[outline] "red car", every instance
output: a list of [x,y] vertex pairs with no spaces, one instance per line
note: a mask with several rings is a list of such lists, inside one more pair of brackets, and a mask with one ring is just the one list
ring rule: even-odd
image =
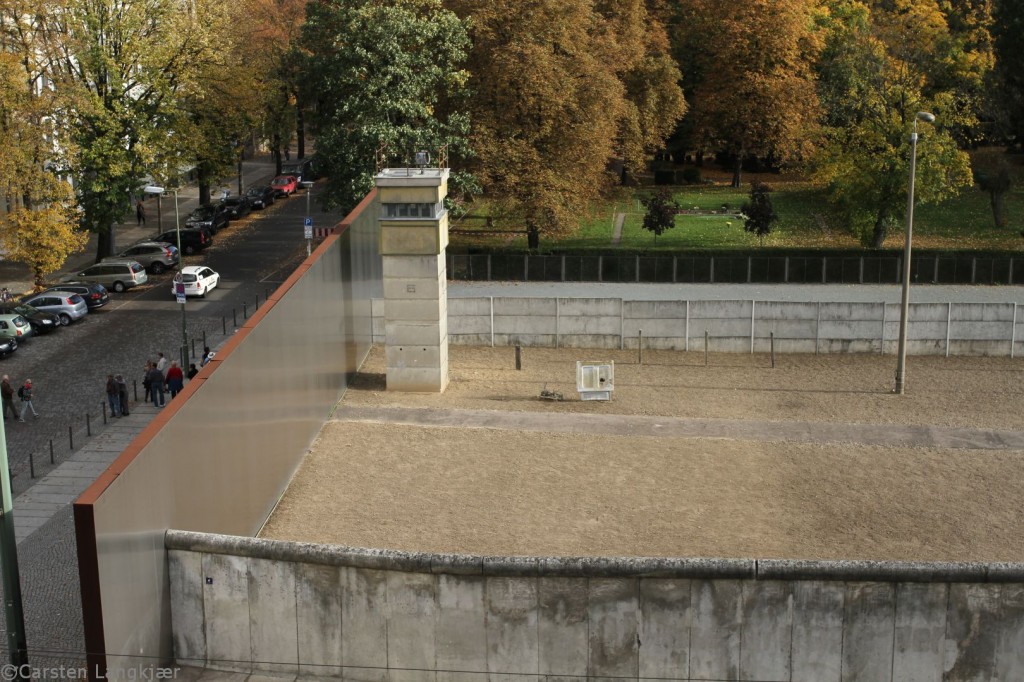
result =
[[282,197],[287,197],[296,192],[298,185],[298,180],[295,176],[287,175],[281,175],[274,178],[271,183],[271,186],[277,196]]

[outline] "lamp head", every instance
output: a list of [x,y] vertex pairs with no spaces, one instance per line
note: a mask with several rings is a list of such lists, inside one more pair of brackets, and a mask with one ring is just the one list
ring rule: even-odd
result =
[[916,113],[916,117],[917,119],[925,122],[932,123],[935,121],[935,117],[932,113],[921,111]]
[[143,188],[143,192],[149,194],[164,194],[164,188],[159,186],[150,185]]

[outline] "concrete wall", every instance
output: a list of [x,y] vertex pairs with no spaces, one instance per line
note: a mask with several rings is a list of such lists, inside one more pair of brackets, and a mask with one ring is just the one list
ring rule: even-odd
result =
[[[448,343],[468,345],[511,345],[595,348],[636,348],[642,333],[644,348],[703,351],[706,337],[711,352],[769,352],[773,334],[775,349],[779,353],[898,352],[900,309],[899,304],[869,303],[746,301],[633,301],[614,298],[560,298],[484,297],[448,299]],[[911,303],[908,325],[908,354],[1024,356],[1024,303]],[[373,301],[374,342],[384,342],[383,301]]]
[[168,578],[163,536],[168,527],[234,534],[255,534],[266,520],[308,448],[368,352],[371,337],[370,300],[381,295],[381,262],[377,250],[377,212],[372,193],[258,310],[201,371],[76,502],[74,508],[86,643],[91,670],[108,670],[110,678],[133,671],[139,659],[168,661],[172,656]]
[[536,558],[412,554],[169,531],[167,535],[174,651],[177,662],[237,671],[340,676],[353,680],[460,681],[546,677],[597,677],[800,682],[1024,680],[1024,564],[930,564],[855,562],[794,562],[771,560]]

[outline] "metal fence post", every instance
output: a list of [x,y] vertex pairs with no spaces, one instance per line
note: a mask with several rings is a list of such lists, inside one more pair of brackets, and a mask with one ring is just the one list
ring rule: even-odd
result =
[[34,457],[34,453],[30,452],[29,458],[30,468],[30,478],[35,479]]
[[85,415],[85,419],[87,430],[87,436],[91,436],[91,427],[90,416],[88,412]]
[[50,440],[49,438],[49,445],[50,457],[51,465],[55,463],[53,443],[52,437]]
[[74,450],[73,432],[73,428],[70,424],[68,428],[69,442],[69,450],[72,451]]

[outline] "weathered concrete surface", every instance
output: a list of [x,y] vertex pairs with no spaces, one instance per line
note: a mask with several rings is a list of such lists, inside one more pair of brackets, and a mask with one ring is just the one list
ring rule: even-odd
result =
[[434,572],[430,555],[395,556],[398,571],[385,568],[390,553],[376,550],[377,568],[345,567],[343,557],[364,558],[355,550],[170,531],[172,623],[191,632],[174,632],[176,654],[191,663],[205,650],[210,668],[241,671],[270,670],[272,675],[339,676],[349,680],[467,682],[485,675],[496,680],[547,678],[726,680],[813,682],[1024,679],[1024,582],[985,582],[985,575],[998,580],[1016,575],[1011,566],[901,564],[894,562],[766,562],[764,577],[755,568],[738,579],[736,562],[645,559],[533,558],[532,574],[521,560],[457,561],[451,556],[438,557],[437,565],[484,567],[484,575]]
[[[705,333],[712,352],[768,352],[774,336],[774,348],[777,353],[895,353],[899,336],[900,305],[891,303],[834,301],[808,302],[769,300],[630,300],[617,298],[448,297],[448,331],[450,343],[595,348],[637,348],[642,333],[644,348],[678,350],[704,350]],[[909,311],[907,349],[910,354],[955,355],[1019,355],[1024,344],[1024,316],[1016,303],[950,303],[912,303]],[[383,342],[379,321],[375,321],[374,342]],[[374,306],[374,316],[380,315],[381,307]]]

